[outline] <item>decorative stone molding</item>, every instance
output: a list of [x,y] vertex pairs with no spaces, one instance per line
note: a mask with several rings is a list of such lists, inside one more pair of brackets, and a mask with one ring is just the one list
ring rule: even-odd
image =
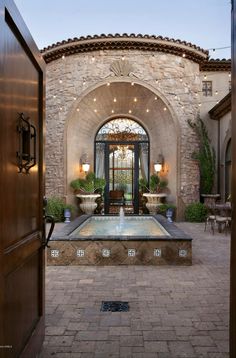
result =
[[110,69],[114,74],[114,75],[118,77],[125,76],[129,76],[133,70],[133,66],[132,65],[129,61],[125,60],[116,60],[111,64]]

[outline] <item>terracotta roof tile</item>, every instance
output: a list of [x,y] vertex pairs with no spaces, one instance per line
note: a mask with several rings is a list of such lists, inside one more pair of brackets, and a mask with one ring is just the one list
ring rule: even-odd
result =
[[123,33],[125,34],[119,34],[117,33],[113,35],[111,34],[105,35],[105,34],[75,38],[61,41],[51,45],[41,50],[45,61],[48,63],[58,59],[64,54],[66,56],[72,55],[78,53],[112,49],[113,50],[119,49],[131,50],[154,51],[152,52],[158,51],[181,56],[185,53],[185,58],[192,60],[200,64],[208,58],[208,51],[201,48],[188,42],[177,39],[153,35],[131,34]]

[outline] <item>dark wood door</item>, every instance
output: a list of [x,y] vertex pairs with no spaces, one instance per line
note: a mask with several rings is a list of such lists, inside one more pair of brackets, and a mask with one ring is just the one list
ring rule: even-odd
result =
[[0,164],[0,356],[5,358],[12,357],[36,357],[42,343],[44,335],[44,290],[43,203],[44,185],[43,174],[43,128],[44,106],[44,62],[29,32],[12,0],[0,0],[0,145],[1,149]]

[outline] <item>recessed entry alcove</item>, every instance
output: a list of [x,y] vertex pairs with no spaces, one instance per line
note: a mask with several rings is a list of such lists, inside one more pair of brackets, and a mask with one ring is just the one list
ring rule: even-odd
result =
[[[106,160],[112,170],[111,158],[105,157],[105,153],[114,153],[113,158],[118,155],[117,151],[129,153],[132,158],[126,160],[127,173],[129,167],[133,165],[133,173],[131,168],[129,173],[137,177],[144,173],[148,177],[153,171],[153,165],[160,153],[165,157],[165,169],[162,174],[168,180],[169,196],[169,201],[176,202],[178,176],[177,172],[178,152],[178,140],[179,126],[173,113],[164,100],[153,91],[140,83],[128,81],[116,82],[107,82],[95,88],[82,97],[76,104],[67,121],[67,126],[65,142],[67,171],[65,171],[65,184],[68,189],[70,181],[82,175],[77,161],[85,154],[92,165],[91,169],[104,178],[106,174],[104,164]],[[127,127],[122,131],[117,129],[119,121],[124,123],[120,126]],[[73,193],[67,189],[67,197],[73,200]],[[99,151],[103,151],[104,159],[98,156]],[[131,191],[134,195],[137,188],[133,187]],[[141,161],[135,163],[135,157]],[[147,169],[141,168],[143,164]],[[146,156],[144,164],[144,156]]]

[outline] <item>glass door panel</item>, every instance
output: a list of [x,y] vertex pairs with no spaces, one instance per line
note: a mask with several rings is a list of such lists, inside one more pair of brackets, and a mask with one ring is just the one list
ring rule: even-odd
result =
[[[127,212],[133,213],[134,187],[134,145],[120,144],[109,145],[109,193],[115,196],[119,194],[123,193],[123,198],[121,201],[120,196],[117,200],[110,200],[110,206],[120,205],[124,205]],[[110,211],[115,210],[112,207]]]

